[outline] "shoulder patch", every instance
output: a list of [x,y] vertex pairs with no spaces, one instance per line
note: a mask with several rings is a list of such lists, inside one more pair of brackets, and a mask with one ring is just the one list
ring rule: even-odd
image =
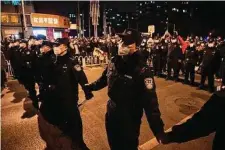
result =
[[76,71],[81,71],[81,66],[79,65],[75,65],[74,68]]
[[153,89],[153,78],[145,78],[144,81],[146,88],[150,90]]

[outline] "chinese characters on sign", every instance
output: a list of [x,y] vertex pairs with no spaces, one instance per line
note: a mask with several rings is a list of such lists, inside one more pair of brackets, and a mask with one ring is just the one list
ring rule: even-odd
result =
[[42,23],[49,24],[53,24],[57,25],[59,21],[58,20],[57,18],[43,18],[39,17],[41,18],[33,18],[33,22],[36,23]]
[[35,13],[31,13],[31,20],[32,26],[43,27],[51,27],[64,28],[68,28],[70,27],[70,23],[68,18],[62,16],[47,14]]

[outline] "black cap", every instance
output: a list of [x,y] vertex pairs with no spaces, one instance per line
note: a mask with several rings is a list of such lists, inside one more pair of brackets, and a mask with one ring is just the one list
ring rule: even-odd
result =
[[63,44],[67,46],[69,45],[69,39],[67,38],[60,38],[59,37],[58,42],[60,45]]
[[43,41],[42,44],[42,46],[47,46],[52,47],[53,45],[53,43],[49,41]]
[[126,29],[123,33],[119,34],[118,33],[119,37],[121,37],[123,42],[124,42],[125,45],[129,45],[134,43],[138,46],[140,45],[141,41],[141,36],[140,32],[136,31],[138,30],[132,29],[128,28],[130,29]]
[[28,40],[23,39],[19,41],[21,42],[19,43],[24,43],[28,44]]

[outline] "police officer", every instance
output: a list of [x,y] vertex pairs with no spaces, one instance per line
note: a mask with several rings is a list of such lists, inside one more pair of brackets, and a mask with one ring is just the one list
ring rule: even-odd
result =
[[215,47],[215,43],[213,39],[211,37],[208,42],[208,44],[206,48],[204,49],[203,58],[201,65],[200,64],[201,70],[201,79],[199,89],[203,89],[204,88],[204,84],[207,76],[208,76],[208,80],[209,92],[213,92],[214,90],[214,75],[218,69],[220,65],[220,56],[216,48]]
[[176,81],[178,81],[179,71],[179,63],[181,62],[180,58],[181,54],[182,53],[180,48],[177,42],[178,42],[177,39],[176,35],[171,38],[171,42],[168,47],[167,62],[167,72],[168,72],[166,80],[170,79],[171,77],[171,71],[173,68],[173,79]]
[[167,135],[168,141],[165,143],[178,142],[176,143],[181,143],[193,140],[198,138],[207,136],[212,133],[214,132],[216,133],[213,141],[213,145],[212,149],[215,150],[224,150],[225,148],[225,128],[224,130],[225,122],[225,100],[224,102],[225,96],[225,86],[221,86],[216,89],[218,90],[210,97],[210,98],[201,109],[200,111],[196,113],[193,117],[186,122],[180,125],[177,125],[173,127],[171,132],[167,133]]
[[[82,68],[76,60],[68,52],[69,43],[67,38],[61,38],[55,45],[53,49],[56,56],[53,61],[48,63],[45,69],[47,72],[43,72],[43,85],[44,91],[42,98],[42,103],[40,107],[40,113],[38,117],[39,128],[40,134],[47,144],[47,148],[52,149],[66,149],[70,150],[74,149],[81,150],[86,150],[88,149],[86,145],[83,140],[82,123],[80,113],[77,106],[78,100],[78,83],[80,84],[84,91],[87,100],[93,97],[91,92],[84,88],[84,85],[88,83],[86,76]],[[49,46],[47,45],[43,46],[41,51],[48,51],[44,55],[45,59],[49,58],[51,59],[52,52],[49,50]],[[50,72],[50,76],[46,74]],[[49,71],[46,70],[48,67]]]
[[37,110],[38,108],[38,100],[36,95],[35,84],[35,52],[31,50],[28,46],[30,47],[30,41],[29,44],[26,40],[22,40],[20,44],[21,58],[21,64],[22,62],[21,71],[21,78],[24,86],[28,92],[29,96],[28,96],[32,101],[33,105]]
[[100,79],[86,86],[93,91],[100,90],[108,85],[108,92],[109,100],[107,105],[106,122],[106,128],[108,139],[109,144],[111,149],[114,150],[122,149],[125,150],[138,150],[138,136],[139,138],[141,120],[143,113],[143,109],[144,109],[150,126],[154,134],[160,142],[163,138],[164,133],[163,129],[164,125],[162,120],[160,114],[156,92],[156,86],[154,81],[153,74],[152,70],[143,61],[143,57],[137,47],[140,43],[140,33],[133,29],[126,29],[123,34],[118,35],[122,38],[122,46],[121,44],[118,51],[118,55],[113,58],[112,59],[100,78]]
[[161,41],[161,51],[162,49],[160,64],[160,71],[162,72],[166,72],[167,57],[168,49],[168,43],[165,43],[168,41],[164,39]]
[[160,71],[160,65],[161,67],[160,61],[162,50],[160,45],[160,41],[159,37],[155,37],[154,41],[154,45],[151,51],[151,55],[153,59],[153,64],[154,74],[158,76],[160,76],[161,72]]
[[190,84],[193,85],[194,85],[195,73],[195,66],[197,62],[198,57],[195,44],[193,40],[191,38],[190,43],[186,50],[185,55],[185,78],[184,82],[186,85],[189,81],[188,80],[190,76]]
[[13,69],[14,75],[15,78],[18,79],[19,83],[22,83],[22,81],[20,77],[21,77],[21,59],[20,44],[19,40],[15,40],[15,41],[10,43],[9,46],[9,58],[11,65]]

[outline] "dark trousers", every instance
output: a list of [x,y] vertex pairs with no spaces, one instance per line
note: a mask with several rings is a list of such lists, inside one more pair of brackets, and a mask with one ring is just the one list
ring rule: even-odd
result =
[[6,73],[4,69],[2,67],[1,70],[1,85],[2,89],[3,89],[7,80],[6,75]]
[[160,56],[154,56],[153,59],[153,64],[154,74],[156,75],[160,75],[161,74],[160,65]]
[[160,71],[163,72],[161,71],[166,72],[166,67],[167,61],[166,56],[162,56],[160,62]]
[[187,63],[186,65],[185,63],[185,82],[188,82],[189,76],[190,78],[190,83],[193,84],[194,84],[195,74],[195,65],[191,63]]
[[214,74],[211,67],[207,67],[209,68],[203,68],[201,76],[200,86],[204,86],[206,78],[207,76],[208,78],[208,83],[209,89],[213,91],[214,89]]
[[127,110],[121,110],[117,108],[113,108],[111,103],[109,100],[107,107],[107,112],[105,118],[106,119],[105,121],[106,129],[108,140],[111,150],[138,150],[138,140],[140,128],[140,122],[138,122],[132,121],[131,114],[127,114],[129,113],[125,111]]
[[167,73],[167,78],[170,78],[171,76],[171,74],[172,68],[174,72],[173,77],[176,81],[178,79],[179,71],[179,65],[178,60],[173,59],[169,59],[167,62],[167,69],[168,75]]

